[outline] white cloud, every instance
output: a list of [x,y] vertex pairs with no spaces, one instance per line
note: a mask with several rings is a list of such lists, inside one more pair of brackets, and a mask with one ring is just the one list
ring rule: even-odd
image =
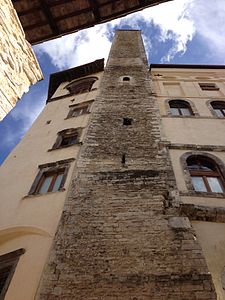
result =
[[35,47],[36,53],[40,54],[44,52],[48,54],[51,59],[53,64],[60,69],[64,69],[87,63],[102,58],[107,58],[110,48],[111,44],[107,36],[107,25],[103,24],[105,25],[100,25],[84,30],[80,32],[68,35],[61,38],[44,43]]
[[[169,60],[178,52],[185,51],[187,42],[192,39],[194,31],[193,23],[188,16],[187,9],[194,0],[175,0],[159,5],[155,6],[113,21],[90,28],[77,33],[65,36],[61,38],[44,43],[35,47],[36,52],[41,53],[45,52],[49,55],[52,61],[59,69],[63,69],[82,64],[101,58],[107,58],[111,44],[108,37],[116,25],[119,28],[125,26],[129,26],[134,29],[142,29],[143,23],[144,21],[144,27],[148,27],[153,23],[161,28],[160,34],[157,38],[162,41],[170,40],[174,41],[173,46],[165,56],[164,60]],[[151,48],[151,35],[150,37],[143,34],[144,43],[148,53]]]
[[[98,25],[74,34],[68,35],[59,39],[47,42],[34,47],[39,54],[44,52],[48,54],[53,62],[59,69],[63,69],[78,65],[83,64],[102,57],[107,58],[110,47],[110,42],[108,36],[111,35],[114,28],[124,28],[124,26],[128,26],[134,29],[142,29],[143,33],[143,37],[147,53],[151,51],[152,39],[158,39],[159,42],[165,42],[170,41],[172,45],[168,52],[163,55],[161,62],[168,62],[178,53],[182,54],[186,51],[188,42],[192,40],[197,32],[204,40],[206,47],[218,55],[224,60],[223,56],[225,40],[224,36],[225,25],[224,21],[225,9],[224,0],[214,0],[213,3],[203,0],[174,0],[148,8],[120,19],[117,19],[105,24]],[[148,36],[148,30],[153,24],[160,29],[157,36]]]
[[210,49],[212,53],[217,56],[220,63],[225,63],[224,51],[225,39],[225,24],[224,20],[225,12],[225,5],[224,0],[214,0],[213,3],[210,1],[201,0],[197,0],[192,2],[189,9],[190,11],[190,17],[194,24],[196,32],[201,36],[206,44],[208,49]]
[[[148,28],[153,24],[159,27],[160,31],[159,36],[147,36],[145,32],[143,35],[144,41],[150,40],[156,37],[160,42],[165,42],[168,40],[172,40],[173,44],[172,48],[165,55],[162,60],[164,61],[168,61],[172,59],[176,53],[181,52],[185,52],[186,48],[187,42],[191,40],[195,31],[193,21],[189,18],[188,11],[191,4],[194,0],[176,0],[158,5],[141,11],[128,16],[120,22],[125,23],[133,28],[143,29],[143,26],[146,33]],[[151,43],[145,43],[146,48],[148,52],[151,50]]]

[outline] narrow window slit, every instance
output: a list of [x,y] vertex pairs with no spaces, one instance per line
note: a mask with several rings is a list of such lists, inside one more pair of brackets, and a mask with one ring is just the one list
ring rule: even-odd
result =
[[126,154],[122,154],[122,161],[121,159],[122,164],[125,164],[126,162]]

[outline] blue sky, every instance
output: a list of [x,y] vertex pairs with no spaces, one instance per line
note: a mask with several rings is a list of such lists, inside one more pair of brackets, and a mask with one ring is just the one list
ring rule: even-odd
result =
[[45,79],[30,88],[29,92],[23,96],[16,106],[0,123],[0,163],[2,163],[7,156],[19,142],[44,107],[48,88],[49,74],[79,65],[101,58],[107,58],[113,36],[116,29],[141,29],[148,58],[150,63],[215,64],[225,64],[225,57],[224,53],[225,41],[225,0],[175,0],[167,3],[143,10],[139,12],[120,19],[93,27],[92,28],[35,46],[34,49],[43,72]]

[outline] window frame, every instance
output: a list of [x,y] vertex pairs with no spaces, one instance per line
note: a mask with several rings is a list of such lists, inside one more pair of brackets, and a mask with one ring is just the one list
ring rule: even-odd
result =
[[[214,101],[210,101],[210,105],[215,116],[219,118],[225,118],[225,101],[217,100],[212,100]],[[213,105],[220,105],[217,103],[220,103],[221,104],[221,108],[214,108]],[[218,115],[216,111],[217,110],[219,110],[221,112],[223,116]],[[223,105],[224,107],[223,109],[222,107]]]
[[[188,101],[180,99],[170,99],[168,102],[169,107],[170,115],[176,117],[190,117],[195,115],[195,114],[190,103]],[[182,110],[183,108],[187,109],[189,112],[189,114],[183,114]],[[174,114],[172,111],[174,108],[178,110],[178,114]],[[183,106],[183,107],[180,106],[184,105]],[[170,106],[173,105],[172,107]]]
[[[90,109],[93,102],[93,100],[89,100],[91,101],[81,102],[83,103],[74,104],[69,106],[69,111],[67,116],[66,119],[69,118],[78,117],[82,115],[88,114],[90,113]],[[73,115],[75,110],[81,110],[83,109],[86,108],[85,112],[81,111],[83,112],[76,114],[78,115]]]
[[204,91],[218,91],[219,89],[219,88],[216,84],[216,83],[209,82],[207,83],[201,82],[203,83],[198,83],[201,90]]
[[[184,179],[187,187],[188,193],[186,194],[191,195],[196,195],[214,197],[224,197],[225,193],[225,166],[223,162],[217,156],[210,154],[212,153],[197,151],[193,151],[189,152],[185,152],[180,158],[180,160],[184,173]],[[219,178],[219,183],[223,191],[222,193],[218,192],[213,192],[212,193],[211,188],[206,191],[196,191],[192,180],[192,176],[197,176],[197,171],[193,172],[190,172],[190,168],[188,166],[187,160],[191,158],[189,157],[198,157],[210,162],[210,163],[214,165],[217,171],[217,174],[214,172],[209,171],[205,171],[203,175],[210,175],[207,177],[213,176],[210,177],[215,177]],[[219,176],[216,175],[218,174]]]
[[[223,194],[224,192],[224,185],[221,179],[221,174],[220,176],[219,172],[207,171],[194,171],[189,169],[189,171],[191,178],[195,177],[199,177],[202,178],[204,185],[206,189],[206,192],[213,193],[221,193],[219,192],[214,192],[211,188],[209,183],[208,178],[217,178],[218,181],[222,191]],[[200,192],[195,189],[195,188],[193,189],[197,192]],[[194,185],[192,181],[193,187],[195,186]],[[203,192],[202,190],[201,192]]]
[[25,249],[22,248],[2,255],[0,257],[0,272],[1,274],[1,270],[6,269],[4,268],[10,267],[10,270],[7,277],[5,281],[2,289],[0,292],[0,300],[2,300],[4,299],[11,282],[21,255],[22,255],[25,253]]
[[[44,164],[39,166],[39,171],[34,180],[28,193],[28,195],[44,195],[49,193],[53,193],[59,191],[65,191],[64,187],[67,177],[70,166],[70,163],[75,160],[74,158],[70,158],[70,159],[63,160],[52,163],[50,163]],[[61,179],[60,185],[57,191],[51,191],[44,193],[39,193],[41,187],[45,177],[49,174],[54,174],[59,174],[59,173],[63,174],[62,181]]]
[[[53,189],[55,185],[57,179],[59,175],[63,175],[64,176],[65,169],[60,169],[54,172],[53,171],[49,172],[48,171],[44,172],[43,173],[37,186],[35,192],[35,194],[45,194],[51,192],[53,192]],[[52,178],[50,182],[50,184],[46,193],[40,193],[41,189],[42,188],[45,181],[49,176],[52,176]],[[57,191],[61,189],[62,189],[63,185],[62,184],[63,176],[62,178],[59,187]]]
[[123,125],[126,126],[132,126],[133,124],[133,119],[129,117],[124,117],[123,120]]
[[[81,143],[80,140],[81,135],[82,131],[83,128],[79,127],[80,128],[71,128],[65,129],[57,133],[57,137],[55,142],[52,147],[49,151],[56,150],[56,149],[60,149],[76,145]],[[74,143],[70,143],[70,144],[63,145],[63,140],[69,138],[73,138],[71,137],[76,137],[76,139]]]

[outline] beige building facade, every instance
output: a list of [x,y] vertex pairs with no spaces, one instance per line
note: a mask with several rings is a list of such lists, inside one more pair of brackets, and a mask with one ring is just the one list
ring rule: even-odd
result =
[[11,300],[56,299],[134,299],[216,299],[225,300],[225,183],[225,143],[224,136],[225,114],[225,67],[219,66],[151,65],[149,71],[139,31],[117,31],[105,70],[102,60],[50,75],[49,96],[45,108],[18,146],[13,151],[0,168],[1,197],[0,240],[0,278],[2,299]]
[[[2,271],[1,286],[7,283],[7,279],[13,275],[8,291],[1,289],[1,299],[16,300],[34,299],[35,297],[41,274],[61,215],[71,179],[72,173],[77,161],[91,113],[93,102],[97,95],[104,65],[102,60],[72,70],[60,73],[60,80],[54,88],[54,93],[48,100],[46,106],[29,131],[20,143],[12,152],[1,167],[0,172],[0,178],[2,190],[1,194],[0,241],[1,254],[10,253],[10,258],[3,256],[1,261]],[[31,191],[32,184],[40,171],[54,167],[61,168],[62,172],[67,172],[63,187],[54,192],[45,193],[44,191]],[[90,91],[75,95],[67,89],[68,85],[76,81],[77,74],[83,74],[79,80],[87,78],[94,78],[93,84]],[[62,131],[68,134],[68,138],[76,136],[74,140],[67,142],[65,134],[64,144],[54,146]],[[20,258],[14,273],[15,257],[19,252]],[[11,189],[6,188],[12,180],[14,183]],[[74,116],[69,112],[75,110]],[[57,77],[57,73],[51,77]]]
[[[161,117],[162,135],[163,140],[167,143],[180,196],[180,201],[185,207],[185,211],[192,221],[192,225],[195,230],[197,239],[199,240],[215,285],[218,300],[225,299],[224,279],[225,263],[224,259],[225,251],[225,233],[224,214],[225,210],[224,187],[225,139],[224,135],[225,121],[223,110],[225,107],[225,70],[224,66],[201,66],[151,65],[151,71]],[[209,187],[205,187],[205,182],[207,185],[207,177],[212,175],[206,172],[203,185],[195,187],[191,178],[192,176],[186,165],[187,159],[192,156],[211,159],[219,168],[221,179],[222,190],[209,190]],[[179,102],[173,107],[173,101],[179,101],[182,108],[182,100],[186,102],[188,109],[178,112]],[[204,177],[204,173],[198,175]]]

